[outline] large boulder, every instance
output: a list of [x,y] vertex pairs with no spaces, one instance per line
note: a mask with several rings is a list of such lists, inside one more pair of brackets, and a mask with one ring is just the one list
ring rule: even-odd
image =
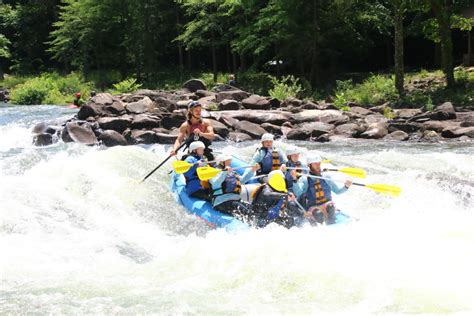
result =
[[244,133],[234,132],[230,132],[228,136],[228,137],[231,141],[238,142],[249,141],[253,139],[250,135]]
[[115,101],[111,104],[108,104],[104,106],[104,114],[117,115],[121,115],[125,113],[125,108],[123,103],[119,100]]
[[125,106],[127,111],[128,112],[134,114],[141,114],[149,111],[150,107],[152,106],[153,102],[150,98],[146,97],[138,101],[130,103]]
[[157,142],[161,144],[174,144],[177,138],[177,135],[174,135],[165,133],[161,133],[157,132],[158,133],[155,133],[157,137]]
[[252,123],[248,121],[239,121],[237,125],[235,126],[237,131],[244,133],[245,133],[251,136],[255,139],[260,139],[263,134],[267,133],[267,131],[261,127],[261,126],[254,123]]
[[350,108],[350,112],[357,115],[362,116],[366,116],[372,114],[373,114],[373,112],[369,110],[359,106],[354,106]]
[[229,129],[222,123],[218,121],[214,120],[210,120],[210,122],[216,134],[219,135],[225,139],[229,134]]
[[306,110],[304,111],[290,116],[290,121],[294,124],[299,124],[309,122],[317,122],[317,121],[336,125],[343,124],[349,121],[348,117],[342,114],[342,112],[338,110]]
[[307,123],[303,124],[298,128],[303,130],[308,131],[311,137],[318,137],[324,134],[329,133],[335,128],[335,126],[331,124],[327,124],[322,122],[314,122],[312,123]]
[[453,104],[450,102],[446,102],[435,108],[431,114],[430,113],[430,118],[434,120],[446,120],[455,119],[456,117],[456,113]]
[[439,133],[443,132],[443,130],[449,129],[453,130],[459,128],[461,123],[460,122],[448,121],[428,121],[421,124],[421,128],[423,131],[427,130],[431,130],[435,131]]
[[309,140],[311,136],[311,132],[307,130],[301,129],[293,129],[287,133],[286,136],[288,140]]
[[222,91],[217,93],[216,96],[216,102],[220,103],[222,101],[226,99],[233,100],[240,102],[246,98],[250,96],[250,94],[244,91],[240,90],[231,90],[229,91]]
[[467,136],[471,138],[474,138],[474,127],[464,127],[460,128],[447,128],[443,130],[441,135],[444,137],[449,138],[457,138],[463,136]]
[[377,122],[379,123],[373,123],[368,126],[367,130],[360,135],[361,138],[376,139],[380,139],[385,137],[388,133],[387,124],[382,122]]
[[215,118],[216,120],[220,120],[220,116],[224,116],[232,118],[236,120],[245,120],[253,123],[260,124],[265,123],[265,122],[277,125],[280,125],[287,121],[291,118],[292,114],[288,112],[278,111],[249,110],[242,110],[238,111],[224,111],[212,113],[211,116]]
[[104,106],[90,102],[86,104],[82,106],[81,106],[77,114],[77,118],[80,120],[84,120],[88,118],[89,117],[95,117],[100,116],[104,114]]
[[232,110],[239,110],[240,108],[240,103],[234,100],[224,99],[226,100],[222,100],[218,105],[218,109],[221,111]]
[[398,130],[391,133],[384,137],[384,139],[391,140],[405,141],[409,139],[409,135],[405,132],[400,130]]
[[137,144],[151,144],[158,143],[160,139],[156,133],[152,131],[148,130],[132,130],[130,136],[133,142]]
[[365,131],[365,127],[354,123],[345,123],[347,124],[338,125],[335,129],[335,133],[339,135],[342,135],[350,137],[358,137]]
[[269,123],[264,123],[260,125],[263,128],[269,133],[276,135],[283,135],[281,126],[276,125]]
[[155,128],[160,127],[160,123],[161,121],[159,118],[145,114],[142,114],[135,116],[131,124],[131,128],[134,129],[151,129]]
[[93,145],[98,143],[97,138],[95,134],[90,126],[86,124],[81,126],[80,125],[76,123],[71,122],[66,124],[66,128],[71,139],[75,142],[84,144],[89,145]]
[[182,123],[184,123],[186,119],[185,118],[184,114],[181,112],[175,112],[170,115],[171,116],[166,116],[162,118],[161,123],[162,127],[166,129],[170,129],[174,127],[180,127]]
[[402,123],[389,123],[388,128],[388,130],[390,133],[395,131],[398,130],[403,131],[406,133],[413,133],[419,130],[420,128],[420,126],[416,123],[406,123],[400,122]]
[[119,146],[125,146],[128,144],[127,141],[123,135],[119,133],[114,130],[105,130],[100,134],[98,138],[104,145],[108,147]]
[[108,93],[98,93],[98,94],[91,98],[89,102],[94,104],[103,106],[108,105],[110,105],[114,103],[114,101],[119,101],[119,99],[117,98],[113,98],[115,97]]
[[52,135],[48,133],[42,133],[37,135],[36,135],[33,140],[34,145],[37,146],[47,146],[52,144],[53,142],[53,135]]
[[106,130],[113,130],[119,133],[122,133],[126,128],[130,126],[132,119],[128,116],[121,116],[119,117],[103,117],[98,119],[97,121],[101,129]]
[[184,83],[182,87],[185,89],[189,90],[191,92],[195,92],[199,90],[207,90],[207,88],[203,80],[197,79],[190,79]]
[[419,115],[422,113],[421,109],[416,109],[411,108],[407,109],[395,109],[393,112],[395,116],[395,118],[406,119]]
[[258,95],[251,95],[251,96],[243,100],[242,101],[242,106],[246,109],[269,110],[271,106],[269,100],[265,98]]

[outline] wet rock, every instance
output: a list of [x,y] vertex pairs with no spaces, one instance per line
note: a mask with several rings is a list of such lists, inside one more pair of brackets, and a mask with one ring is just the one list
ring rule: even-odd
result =
[[98,138],[104,145],[108,147],[119,146],[124,146],[128,145],[127,141],[123,135],[113,130],[105,130],[100,134]]
[[230,132],[228,136],[228,137],[231,141],[238,142],[249,141],[253,139],[250,135],[244,133],[234,132]]
[[441,135],[446,138],[455,138],[463,136],[467,136],[473,138],[474,138],[474,127],[465,127],[461,128],[451,127],[450,128],[446,128],[442,131]]
[[288,140],[309,140],[311,136],[311,132],[307,130],[299,129],[293,129],[289,132],[288,132],[286,136]]
[[243,100],[242,101],[242,106],[246,109],[269,110],[271,106],[269,100],[266,98],[262,97],[258,95],[251,95],[251,96]]
[[386,123],[380,122],[376,123],[369,124],[367,130],[360,135],[361,138],[376,139],[380,139],[385,137],[388,133],[387,127]]
[[313,110],[320,109],[320,107],[316,104],[310,101],[308,101],[301,105],[301,109],[308,110]]
[[89,117],[95,117],[100,116],[104,114],[104,106],[102,105],[97,104],[93,103],[89,103],[84,105],[82,105],[77,114],[77,118],[80,120],[84,120],[88,118]]
[[301,129],[309,132],[310,137],[318,137],[324,134],[331,132],[335,127],[334,125],[321,122],[315,122],[311,123],[306,123],[299,126],[299,129]]
[[185,117],[183,113],[178,112],[174,112],[172,115],[163,117],[161,121],[161,126],[165,128],[166,129],[170,129],[174,127],[180,127],[183,122],[184,124],[185,118]]
[[401,130],[398,130],[391,133],[384,137],[384,139],[391,140],[405,141],[409,139],[409,135],[405,132]]
[[314,141],[323,143],[331,141],[330,140],[330,136],[327,132],[326,134],[323,134],[315,138]]
[[164,133],[155,133],[155,134],[157,137],[157,142],[161,144],[174,144],[177,138],[177,135],[173,135]]
[[227,127],[232,128],[238,124],[238,120],[231,117],[230,116],[220,115],[218,119],[219,121],[220,122],[227,126]]
[[213,128],[215,133],[219,135],[225,139],[229,134],[229,129],[222,123],[218,121],[214,120],[210,120],[210,122]]
[[[140,130],[131,130],[131,132],[130,136],[134,143],[139,144],[151,144],[158,143],[160,139],[157,134],[152,131]],[[164,134],[164,135],[169,136],[169,135]]]
[[119,117],[105,117],[99,118],[97,122],[98,122],[99,126],[104,130],[113,130],[119,133],[122,133],[125,129],[131,125],[132,119],[128,116],[123,116]]
[[211,116],[215,118],[216,120],[220,120],[220,117],[223,116],[229,117],[239,121],[244,120],[254,123],[258,124],[269,123],[277,125],[280,125],[289,120],[291,116],[291,113],[279,111],[274,111],[252,110],[241,110],[239,111],[225,111],[212,113]]
[[228,91],[223,91],[216,94],[216,102],[220,103],[222,101],[226,99],[233,100],[240,102],[250,96],[250,94],[241,90],[232,90]]
[[255,139],[260,139],[262,135],[266,133],[266,130],[261,127],[261,126],[254,123],[248,122],[250,121],[239,121],[235,127],[237,131],[248,134],[254,138]]
[[260,125],[263,128],[269,133],[276,135],[282,135],[282,131],[281,127],[273,124],[268,123],[264,123]]
[[388,127],[388,131],[391,133],[398,130],[404,131],[406,133],[413,133],[419,130],[420,128],[420,126],[418,124],[414,123],[389,123]]
[[37,146],[47,146],[52,144],[53,142],[53,135],[52,135],[48,133],[42,133],[37,135],[36,135],[33,140],[34,145]]
[[421,124],[421,128],[423,131],[426,130],[433,130],[439,133],[440,133],[444,130],[449,129],[454,129],[452,130],[459,128],[461,123],[460,122],[448,121],[429,121]]
[[350,137],[358,137],[365,131],[364,127],[354,123],[348,123],[346,124],[338,125],[335,129],[335,133],[340,135],[344,135]]
[[68,132],[71,139],[75,142],[84,144],[89,145],[93,145],[98,143],[97,138],[94,133],[92,129],[89,125],[85,125],[81,126],[76,123],[67,123],[66,126]]
[[207,90],[207,88],[204,82],[205,81],[203,81],[199,79],[191,79],[184,83],[182,87],[185,89],[189,90],[191,92],[195,92],[199,90]]

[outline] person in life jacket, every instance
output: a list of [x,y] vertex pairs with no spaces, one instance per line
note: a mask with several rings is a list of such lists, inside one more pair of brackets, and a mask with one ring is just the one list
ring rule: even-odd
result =
[[204,187],[202,182],[199,178],[197,174],[197,168],[204,165],[205,161],[204,156],[203,157],[205,144],[199,141],[194,141],[189,146],[189,153],[185,160],[183,160],[193,165],[188,171],[183,174],[185,178],[186,182],[186,187],[185,185],[186,192],[189,196],[200,199],[210,200],[210,194],[209,190]]
[[[200,103],[196,101],[192,101],[188,106],[187,119],[179,128],[179,133],[172,150],[170,154],[172,155],[176,155],[178,149],[186,138],[189,142],[196,141],[200,141],[205,144],[204,154],[209,161],[215,160],[212,151],[209,147],[215,137],[214,131],[210,121],[201,117],[201,112],[202,108]],[[195,137],[188,137],[193,135]]]
[[81,93],[79,92],[78,91],[75,95],[75,97],[73,101],[73,104],[78,107],[82,106],[84,102],[81,99]]
[[[335,216],[336,208],[332,200],[331,192],[338,194],[346,192],[353,182],[349,180],[345,181],[344,186],[340,187],[330,180],[312,178],[302,174],[301,176],[294,185],[293,191],[296,196],[302,203],[308,211],[303,215],[311,222],[315,220],[319,223],[333,224],[335,221]],[[308,175],[311,175],[321,177],[321,165],[322,159],[319,155],[315,155],[308,158],[307,162],[309,169]],[[324,174],[324,178],[331,178],[328,174]]]
[[[253,195],[252,208],[256,218],[256,225],[259,227],[263,227],[272,222],[282,225],[288,228],[293,226],[293,217],[288,212],[288,208],[293,212],[295,196],[289,195],[286,186],[283,172],[279,170],[275,170],[270,172],[268,176],[268,183],[263,184],[256,189],[252,194]],[[280,177],[283,185],[283,190],[279,191],[271,185],[273,177]]]
[[298,180],[299,176],[307,167],[299,160],[301,152],[300,148],[294,147],[295,148],[290,148],[286,150],[287,161],[284,165],[284,167],[293,168],[301,168],[301,170],[288,170],[285,168],[283,168],[285,173],[285,179],[288,191],[291,193],[293,192],[293,184]]
[[251,165],[258,163],[260,165],[260,169],[257,171],[257,175],[266,175],[275,170],[279,170],[281,168],[282,164],[286,163],[286,159],[280,150],[273,147],[274,138],[272,134],[267,133],[262,135],[261,141],[262,145],[260,148],[258,148],[254,155],[253,154]]
[[259,168],[258,164],[251,168],[247,168],[241,177],[237,172],[231,170],[231,164],[232,156],[225,154],[217,155],[215,162],[219,165],[217,167],[224,170],[208,181],[210,182],[212,191],[212,201],[214,209],[227,214],[234,215],[239,215],[243,216],[249,214],[249,205],[241,201],[240,196],[242,186],[251,178],[255,175],[255,171]]

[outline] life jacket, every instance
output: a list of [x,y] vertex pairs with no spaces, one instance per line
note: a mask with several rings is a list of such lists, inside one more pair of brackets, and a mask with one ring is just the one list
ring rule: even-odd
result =
[[274,170],[278,170],[281,166],[282,164],[279,153],[276,149],[271,151],[266,148],[261,147],[263,148],[258,149],[261,151],[265,151],[265,154],[262,160],[259,164],[261,168],[257,171],[257,175],[267,174]]
[[[264,214],[267,220],[272,220],[276,218],[280,215],[280,212],[286,208],[286,199],[282,198],[280,198],[274,205],[270,207],[266,213],[267,214]],[[259,201],[261,195],[265,188],[269,184],[262,184],[254,190],[251,194],[252,200],[252,204],[257,207],[268,207],[270,206],[268,202],[266,201]]]
[[[203,133],[207,132],[206,131],[206,126],[201,119],[199,122],[194,124],[192,124],[190,120],[187,121],[188,125],[188,129],[187,131],[188,135],[192,135],[194,130],[197,128],[198,129]],[[203,142],[206,147],[206,148],[210,146],[212,142],[208,139],[204,137],[200,136],[193,139],[191,140],[194,141],[199,141]]]
[[308,177],[308,181],[307,202],[308,207],[314,206],[318,206],[328,202],[332,200],[331,191],[329,184],[323,179],[316,179]]
[[[213,197],[216,197],[222,195],[231,193],[236,194],[240,194],[242,189],[242,185],[240,181],[239,176],[235,174],[227,174],[225,179],[222,183],[220,188],[213,190]],[[221,191],[221,193],[216,194],[216,192],[218,192]]]
[[[203,181],[200,180],[197,174],[196,168],[194,168],[194,170],[191,174],[188,170],[188,172],[184,173],[184,175],[186,182],[186,191],[188,195],[189,195],[201,189],[206,189],[203,185]],[[193,157],[198,161],[202,161],[204,159],[194,153],[187,155]],[[195,166],[191,167],[192,168]]]
[[[288,170],[285,175],[285,180],[287,189],[290,190],[292,189],[293,185],[293,178],[291,174],[290,170]],[[289,159],[285,165],[290,168],[302,167],[302,163],[299,161],[298,161],[294,163],[290,160]],[[297,177],[298,178],[301,176],[298,172]]]

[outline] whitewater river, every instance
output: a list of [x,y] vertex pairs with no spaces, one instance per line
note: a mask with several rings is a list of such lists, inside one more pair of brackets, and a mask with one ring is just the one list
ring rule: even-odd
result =
[[[72,116],[75,111],[53,106],[11,107],[0,105],[0,314],[198,314],[202,315],[279,314],[397,315],[401,314],[470,315],[474,312],[474,144],[415,144],[360,141],[320,144],[305,142],[297,143],[305,153],[318,152],[338,166],[353,166],[366,169],[368,177],[360,182],[394,184],[402,187],[403,193],[398,199],[380,195],[366,188],[354,187],[345,194],[335,197],[339,208],[359,220],[343,227],[310,227],[287,229],[274,227],[231,234],[221,230],[209,230],[205,223],[178,206],[168,189],[170,165],[166,165],[141,185],[137,182],[167,156],[168,146],[159,145],[104,148],[60,143],[42,148],[31,146],[31,127],[37,122]],[[249,158],[255,150],[256,143],[233,144],[221,143],[215,146],[218,150]]]

